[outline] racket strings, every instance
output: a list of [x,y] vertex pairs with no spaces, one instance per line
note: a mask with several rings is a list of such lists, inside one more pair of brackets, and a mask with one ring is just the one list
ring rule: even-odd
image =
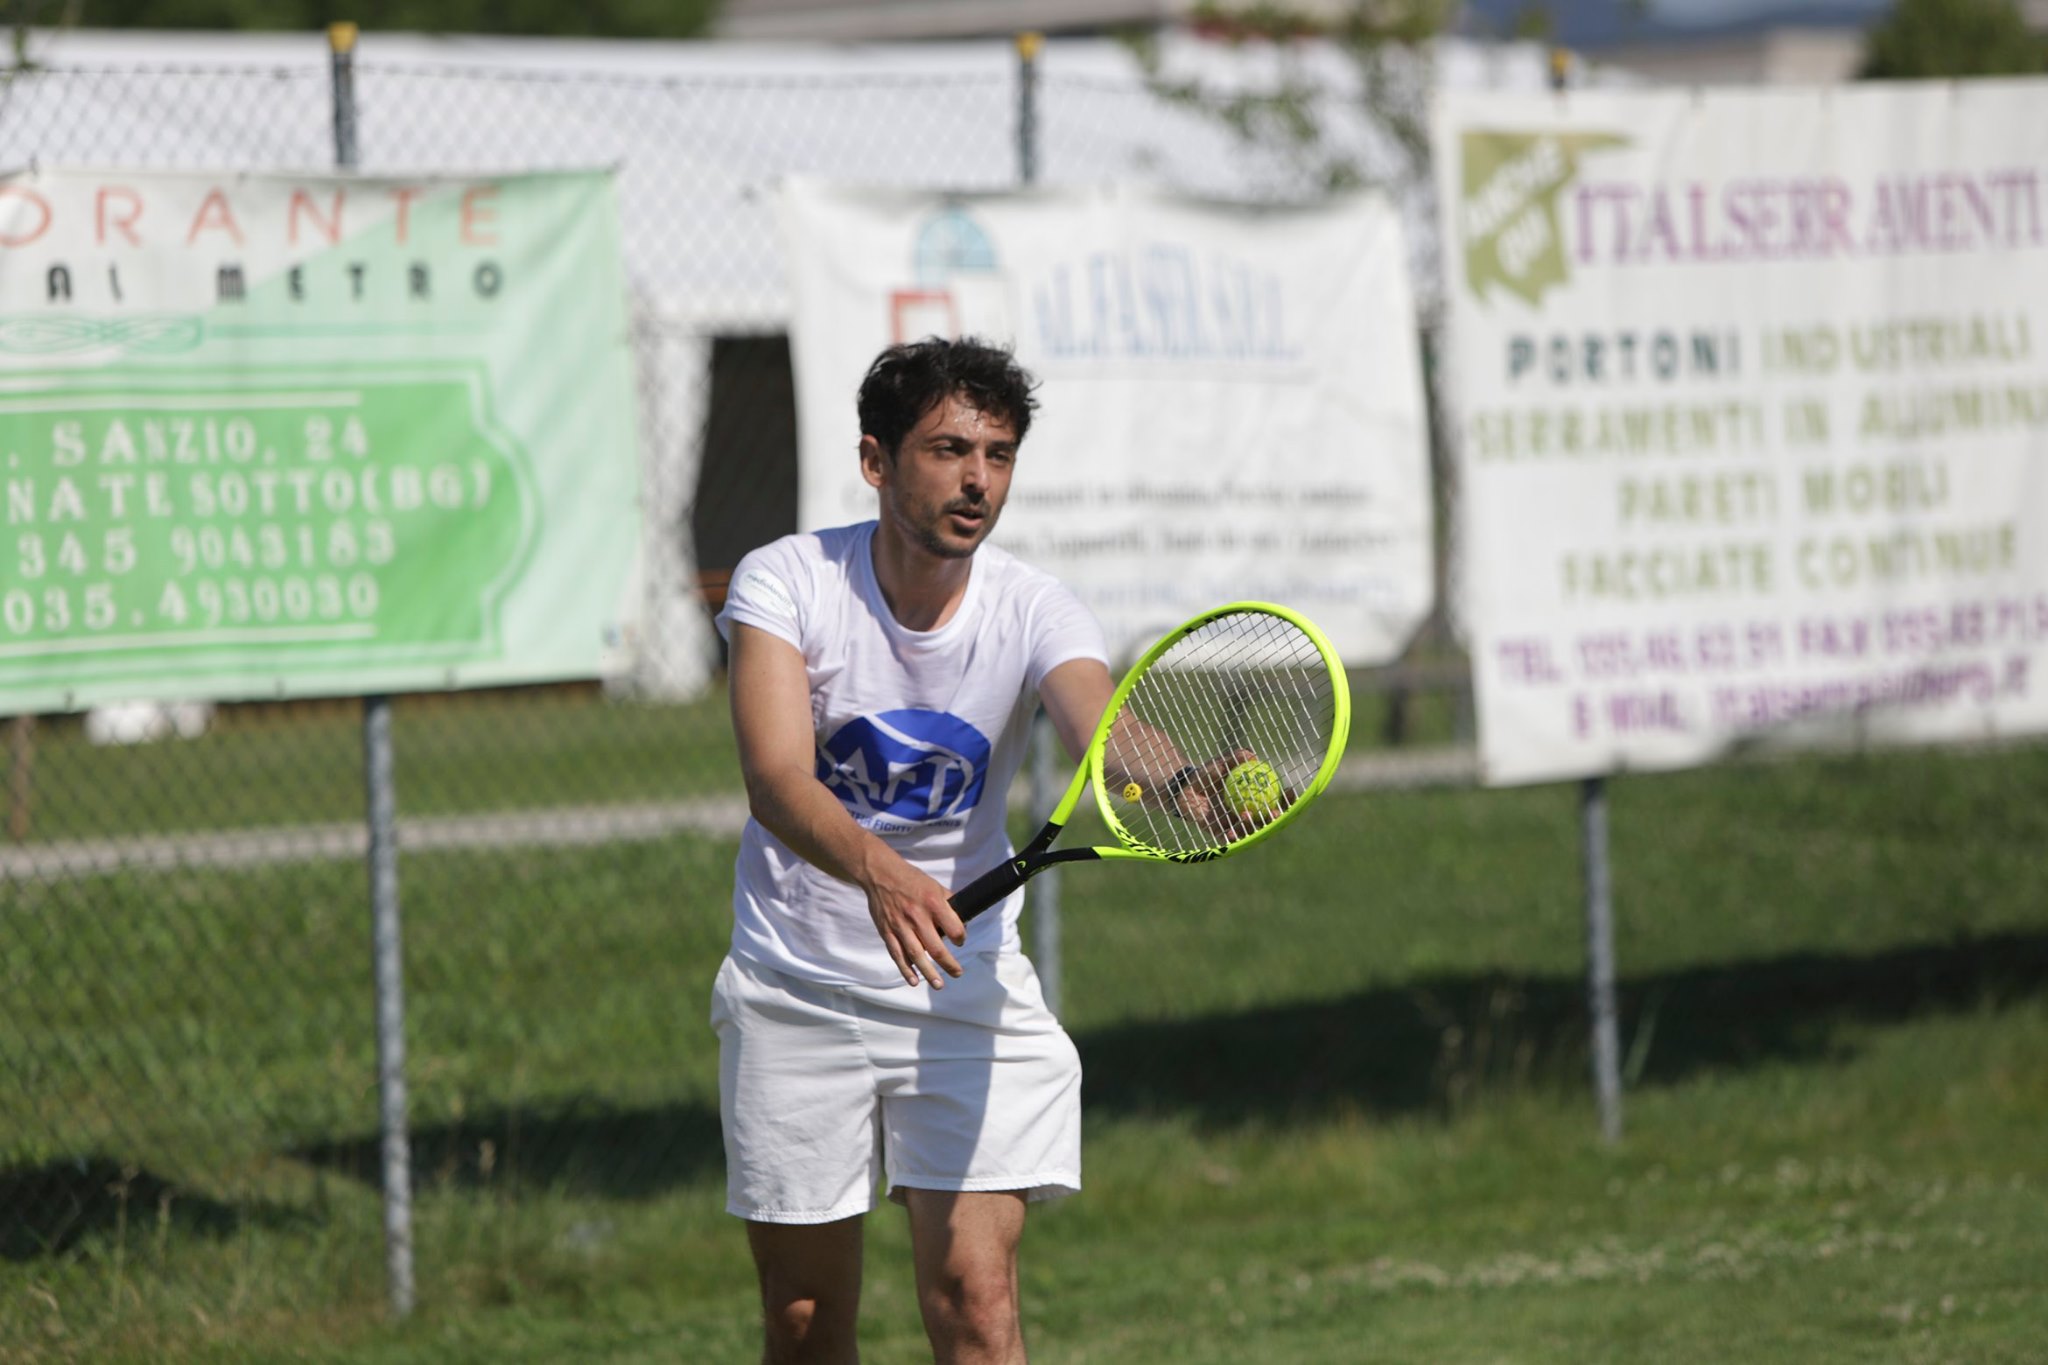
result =
[[[1218,848],[1250,835],[1309,787],[1322,765],[1336,734],[1336,684],[1316,641],[1290,621],[1267,613],[1246,611],[1215,618],[1181,638],[1149,666],[1128,694],[1124,707],[1137,720],[1163,734],[1183,762],[1203,767],[1246,751],[1272,767],[1282,787],[1275,810],[1231,812],[1221,831],[1180,816],[1162,791],[1118,809],[1128,829],[1143,841],[1172,853]],[[1215,781],[1205,780],[1200,790],[1213,799],[1223,795]],[[1157,772],[1157,756],[1138,754],[1140,765]]]

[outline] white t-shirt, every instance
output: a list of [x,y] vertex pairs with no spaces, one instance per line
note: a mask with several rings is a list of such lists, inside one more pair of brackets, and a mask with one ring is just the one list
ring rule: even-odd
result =
[[[819,777],[857,820],[942,885],[956,889],[1011,855],[1005,817],[1006,793],[1024,757],[1040,684],[1049,671],[1072,659],[1108,659],[1102,628],[1074,595],[1051,576],[988,544],[975,553],[965,594],[952,618],[932,632],[911,631],[894,620],[875,579],[871,549],[875,522],[786,537],[749,553],[735,569],[718,625],[729,640],[733,622],[767,631],[800,649],[809,678]],[[752,819],[745,827],[736,866],[732,951],[740,957],[816,983],[880,986],[903,983],[871,921],[864,892],[812,867]],[[1016,951],[1021,892],[969,924],[966,955]]]

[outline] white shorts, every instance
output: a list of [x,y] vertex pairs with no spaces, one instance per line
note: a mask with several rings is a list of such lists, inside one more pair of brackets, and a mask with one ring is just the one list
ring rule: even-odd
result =
[[728,1166],[728,1211],[749,1220],[785,1224],[820,1224],[868,1212],[883,1178],[893,1199],[905,1188],[957,1191],[1019,1191],[1036,1201],[1080,1189],[1079,1059],[1076,1049],[1048,1008],[1029,960],[1015,953],[967,960],[967,974],[935,992],[927,987],[868,988],[817,985],[729,956],[718,972],[710,1020],[720,1039],[721,1118]]

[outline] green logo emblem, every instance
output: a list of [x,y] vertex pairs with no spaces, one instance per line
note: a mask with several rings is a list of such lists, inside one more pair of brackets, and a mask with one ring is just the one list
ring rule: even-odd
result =
[[1462,244],[1469,287],[1482,301],[1496,284],[1535,306],[1545,290],[1567,282],[1568,270],[1559,214],[1559,197],[1577,176],[1581,157],[1591,151],[1627,145],[1627,139],[1609,134],[1470,131],[1463,133],[1461,151],[1461,195],[1455,229]]

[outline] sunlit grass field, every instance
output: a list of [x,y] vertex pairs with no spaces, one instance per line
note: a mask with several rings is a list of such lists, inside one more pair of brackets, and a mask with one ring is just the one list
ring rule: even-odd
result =
[[[1610,784],[1628,1129],[1617,1148],[1599,1142],[1586,1076],[1576,793],[1571,788],[1335,795],[1283,838],[1238,859],[1192,869],[1084,867],[1064,876],[1065,1013],[1087,1065],[1087,1191],[1032,1217],[1023,1272],[1034,1360],[1060,1362],[2042,1361],[2048,1350],[2048,748],[1968,755],[1912,753],[1761,764]],[[683,836],[610,847],[408,854],[403,865],[420,1311],[402,1326],[385,1321],[364,872],[344,861],[5,884],[0,933],[0,1360],[747,1361],[756,1354],[751,1266],[723,1196],[706,994],[724,941],[731,844]],[[401,747],[401,802],[409,812],[673,795],[718,785],[716,713],[583,736],[602,759],[520,759],[510,712]],[[884,1364],[925,1360],[900,1213],[872,1216],[863,1358]],[[187,827],[260,819],[280,803],[223,791]],[[347,767],[312,784],[338,820],[353,815]],[[350,759],[347,716],[323,742]],[[134,780],[117,754],[93,781]]]

